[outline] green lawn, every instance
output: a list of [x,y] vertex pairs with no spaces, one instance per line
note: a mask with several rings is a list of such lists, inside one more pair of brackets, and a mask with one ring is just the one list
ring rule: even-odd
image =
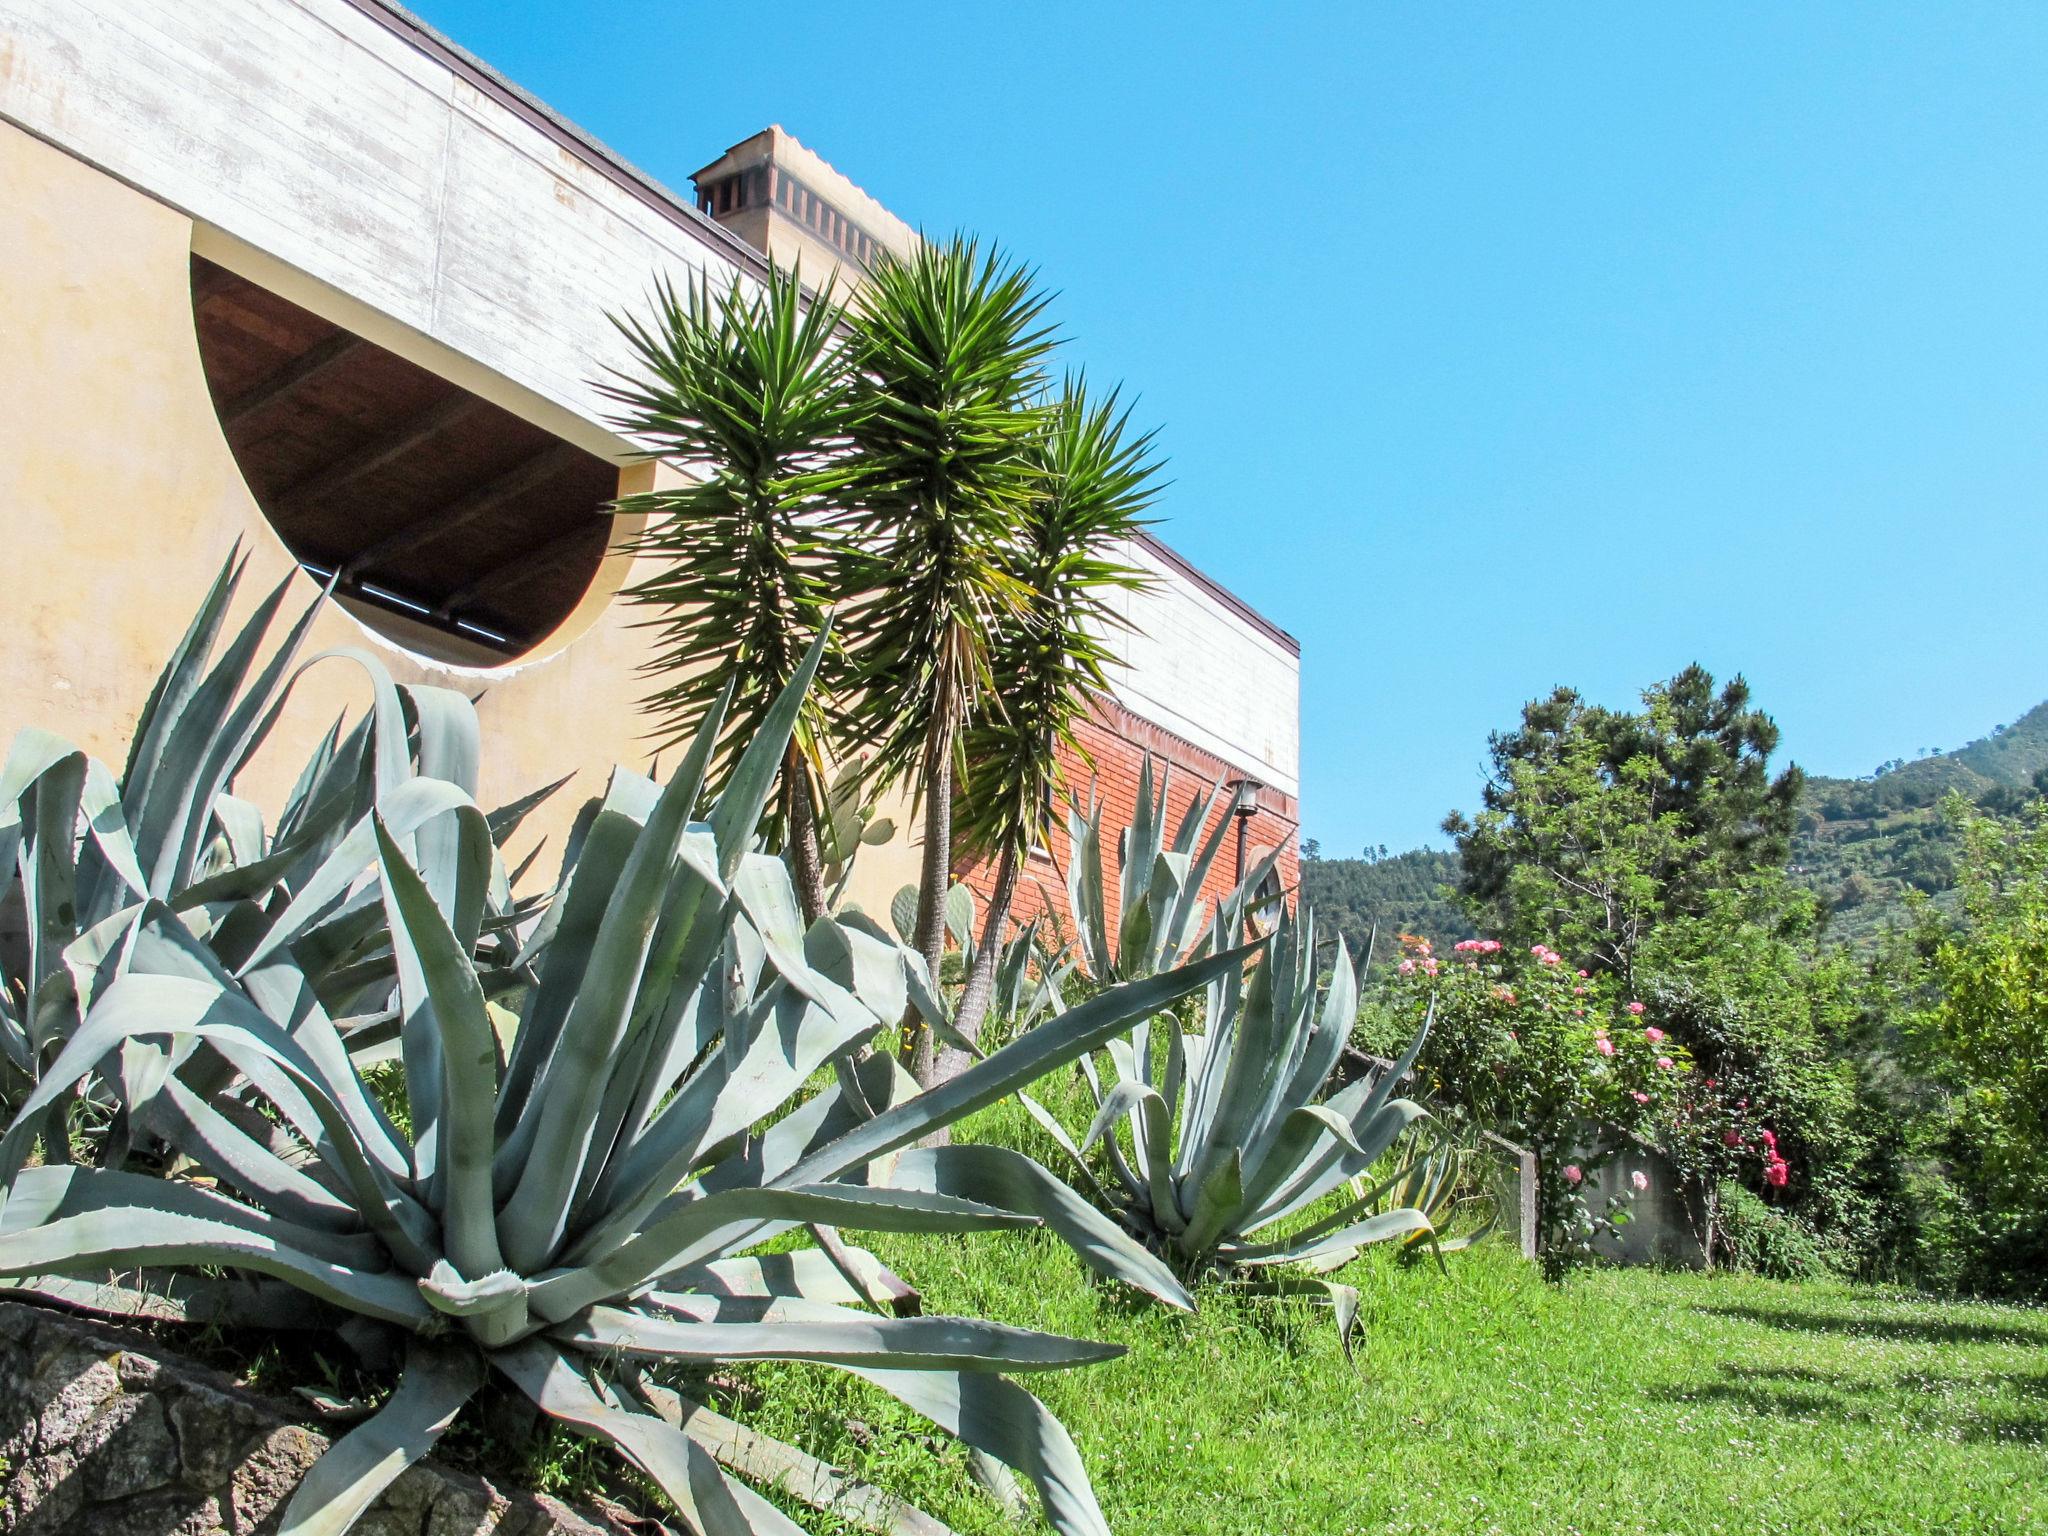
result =
[[[1113,1526],[1125,1536],[1213,1533],[1331,1536],[1349,1532],[1675,1533],[2038,1532],[2048,1528],[2048,1312],[1928,1300],[1864,1288],[1632,1271],[1589,1271],[1553,1288],[1502,1246],[1452,1256],[1448,1278],[1430,1266],[1369,1259],[1347,1274],[1366,1295],[1355,1368],[1344,1361],[1325,1310],[1205,1293],[1197,1319],[1137,1308],[1089,1281],[1065,1249],[1037,1234],[957,1240],[877,1239],[873,1246],[925,1291],[928,1306],[1120,1342],[1130,1351],[1118,1362],[1032,1381],[1078,1438]],[[907,1496],[966,1532],[1012,1530],[968,1484],[957,1447],[936,1458],[917,1421],[843,1378],[791,1369],[754,1374],[742,1415]]]

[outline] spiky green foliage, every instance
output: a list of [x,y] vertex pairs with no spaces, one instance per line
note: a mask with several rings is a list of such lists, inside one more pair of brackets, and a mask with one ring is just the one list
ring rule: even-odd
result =
[[[1331,1295],[1346,1336],[1357,1305],[1354,1291],[1313,1277],[1342,1266],[1373,1242],[1434,1237],[1428,1216],[1400,1199],[1440,1196],[1442,1175],[1423,1158],[1404,1162],[1376,1186],[1358,1183],[1426,1112],[1393,1092],[1412,1067],[1428,1025],[1394,1067],[1330,1092],[1357,1009],[1357,983],[1341,939],[1326,982],[1319,984],[1314,917],[1280,910],[1265,956],[1250,973],[1219,974],[1208,988],[1202,1025],[1186,1033],[1172,1016],[1154,1017],[1105,1047],[1108,1072],[1092,1057],[1080,1063],[1097,1111],[1079,1141],[1028,1096],[1027,1107],[1068,1153],[1087,1192],[1182,1274],[1247,1274],[1270,1290],[1315,1286]],[[1101,1146],[1108,1178],[1097,1179],[1087,1156]]]
[[[909,1002],[940,1016],[918,957],[860,918],[800,923],[784,863],[753,849],[757,827],[823,643],[822,635],[702,821],[692,820],[724,717],[715,705],[665,787],[622,771],[579,821],[569,871],[528,945],[532,977],[506,1050],[471,954],[487,906],[489,846],[481,813],[453,784],[421,779],[378,801],[369,860],[395,951],[407,1132],[386,1115],[343,1048],[338,1027],[279,944],[224,963],[159,905],[142,919],[151,947],[105,990],[1,1141],[0,1273],[68,1298],[112,1306],[138,1284],[201,1316],[263,1315],[403,1356],[397,1390],[314,1467],[284,1515],[283,1536],[343,1531],[407,1463],[425,1453],[486,1380],[508,1383],[555,1419],[618,1450],[702,1533],[787,1533],[797,1528],[753,1490],[728,1478],[690,1428],[697,1404],[647,1373],[734,1361],[805,1360],[852,1371],[1033,1482],[1059,1531],[1106,1530],[1068,1433],[1004,1372],[1064,1368],[1106,1356],[1096,1345],[964,1317],[883,1318],[864,1311],[873,1260],[857,1250],[750,1257],[747,1250],[799,1223],[931,1233],[1045,1223],[1099,1271],[1187,1307],[1180,1283],[1116,1225],[1026,1157],[996,1147],[918,1148],[931,1133],[1084,1053],[1246,958],[1242,950],[1100,996],[938,1089],[916,1093],[890,1058],[853,1053]],[[71,1085],[113,1057],[129,1114],[153,1117],[204,1178],[148,1178],[120,1170],[21,1166],[38,1127]]]
[[[659,745],[687,741],[729,684],[734,689],[725,732],[713,757],[711,782],[721,785],[824,627],[845,569],[842,497],[858,473],[844,450],[854,414],[849,354],[837,335],[845,315],[834,302],[805,295],[798,272],[771,267],[765,286],[751,290],[739,281],[715,296],[707,279],[657,288],[654,320],[614,319],[639,363],[606,391],[625,408],[618,425],[696,479],[620,500],[617,509],[648,520],[628,547],[651,563],[651,574],[626,589],[629,601],[655,610],[656,644],[643,669],[659,685],[645,702]],[[837,651],[827,653],[783,763],[780,817],[805,913],[815,917],[827,902],[815,813],[824,791],[823,709],[841,682]]]
[[[1116,840],[1105,841],[1104,806],[1094,795],[1086,809],[1073,801],[1068,816],[1070,855],[1065,879],[1079,956],[1090,976],[1102,981],[1150,976],[1202,951],[1210,933],[1210,914],[1200,894],[1230,829],[1231,817],[1219,816],[1205,838],[1203,830],[1225,798],[1222,784],[1195,798],[1169,839],[1167,809],[1170,769],[1162,769],[1156,781],[1149,753],[1141,767],[1134,821]],[[1246,871],[1239,890],[1226,904],[1242,909],[1249,893],[1258,890],[1279,855],[1275,851]],[[1117,860],[1119,872],[1114,886],[1104,876],[1105,854]]]
[[974,1039],[994,993],[997,936],[1004,931],[1025,857],[1046,842],[1055,796],[1064,789],[1062,758],[1087,756],[1076,736],[1076,725],[1108,690],[1109,638],[1126,623],[1110,599],[1146,586],[1145,574],[1120,557],[1155,492],[1158,468],[1150,434],[1134,438],[1115,394],[1091,401],[1081,380],[1069,378],[1033,444],[1034,492],[1023,508],[1009,569],[1023,597],[1022,611],[999,628],[991,648],[991,678],[1002,707],[973,720],[963,735],[964,774],[956,790],[955,833],[964,850],[997,861],[979,961],[970,965],[956,1020],[960,1032]]
[[[127,967],[149,919],[224,964],[290,942],[305,986],[346,1023],[354,1044],[372,1045],[385,1024],[380,1001],[395,971],[376,893],[351,890],[335,864],[371,849],[370,806],[424,775],[475,792],[478,726],[470,700],[448,689],[397,685],[375,655],[350,648],[314,658],[352,661],[371,683],[372,708],[357,724],[339,719],[318,744],[271,828],[257,807],[233,793],[236,777],[262,748],[303,671],[298,655],[322,599],[315,598],[276,644],[266,638],[284,603],[288,581],[264,597],[222,647],[220,641],[247,563],[235,555],[223,567],[143,707],[121,776],[63,739],[34,727],[19,732],[0,773],[0,891],[17,873],[28,936],[24,954],[0,957],[0,1101],[12,1109],[71,1035],[98,993]],[[516,917],[504,871],[491,865],[486,902],[493,931],[507,929]],[[534,796],[494,818],[502,838],[541,797]],[[511,936],[489,938],[486,952],[509,961]],[[435,826],[420,836],[445,843],[450,830]]]
[[1116,393],[1091,400],[1083,381],[1069,378],[1030,446],[1035,488],[1022,507],[1007,568],[1022,595],[1022,612],[999,628],[991,648],[990,674],[1002,708],[976,719],[963,735],[966,792],[956,797],[955,835],[964,852],[986,858],[1043,846],[1056,792],[1067,788],[1059,776],[1057,747],[1084,756],[1074,728],[1109,687],[1110,639],[1127,624],[1112,599],[1148,585],[1146,574],[1119,556],[1157,493],[1159,466],[1150,432],[1133,438]]
[[[865,594],[848,608],[845,631],[855,681],[846,723],[856,745],[871,752],[878,783],[911,782],[924,802],[924,846],[916,945],[935,972],[943,944],[942,902],[952,875],[951,814],[960,733],[988,698],[991,639],[999,625],[1022,612],[1024,595],[1011,571],[1019,518],[1036,487],[1031,448],[1041,420],[1034,404],[1052,337],[1039,323],[1046,301],[1030,271],[969,240],[959,238],[882,259],[872,271],[853,325],[852,354],[858,369],[853,443],[861,474],[848,527],[857,556],[847,589]],[[931,1035],[907,1019],[906,1046],[921,1080],[929,1079]]]

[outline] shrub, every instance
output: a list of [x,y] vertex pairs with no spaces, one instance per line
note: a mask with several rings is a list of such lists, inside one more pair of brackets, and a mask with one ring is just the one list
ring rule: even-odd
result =
[[1747,1188],[1733,1181],[1723,1181],[1717,1188],[1723,1259],[1727,1267],[1773,1279],[1801,1280],[1821,1277],[1830,1271],[1818,1242],[1794,1217],[1767,1205]]
[[1460,941],[1448,957],[1438,956],[1429,940],[1403,935],[1401,956],[1375,1005],[1361,1020],[1361,1044],[1383,1055],[1391,1040],[1433,1011],[1434,1020],[1418,1062],[1422,1095],[1457,1125],[1493,1131],[1535,1153],[1539,1171],[1539,1220],[1546,1244],[1581,1246],[1592,1229],[1627,1213],[1589,1208],[1583,1193],[1592,1175],[1634,1137],[1661,1145],[1677,1095],[1692,1066],[1686,1050],[1643,1017],[1643,1004],[1619,998],[1614,981],[1575,971],[1543,943],[1517,955],[1492,938]]

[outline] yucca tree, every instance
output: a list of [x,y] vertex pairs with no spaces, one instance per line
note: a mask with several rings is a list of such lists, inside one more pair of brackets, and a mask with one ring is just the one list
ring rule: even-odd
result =
[[961,1034],[975,1040],[990,1000],[1004,931],[1025,857],[1046,843],[1056,795],[1067,789],[1061,767],[1063,755],[1085,758],[1075,727],[1109,688],[1110,636],[1125,622],[1111,599],[1147,586],[1146,574],[1120,557],[1156,492],[1159,467],[1150,433],[1133,437],[1115,391],[1102,400],[1091,399],[1082,380],[1068,378],[1031,445],[1032,491],[1021,509],[1007,568],[1021,595],[1022,610],[1000,625],[990,645],[990,678],[1002,706],[971,722],[963,736],[965,771],[956,793],[955,833],[962,850],[997,862],[994,887],[954,1023]]
[[[136,931],[147,912],[167,913],[193,940],[216,954],[242,956],[286,924],[302,948],[305,981],[328,1007],[350,1020],[351,1042],[368,1046],[384,1031],[378,1003],[396,973],[376,894],[331,881],[326,866],[348,839],[367,849],[371,805],[425,774],[474,794],[479,744],[477,717],[468,698],[449,689],[396,683],[373,653],[345,647],[302,662],[299,652],[324,599],[316,595],[279,640],[270,638],[291,581],[272,589],[222,645],[228,614],[247,569],[239,551],[225,562],[143,706],[120,777],[74,745],[35,726],[21,730],[0,767],[0,889],[18,877],[29,940],[20,966],[0,956],[0,1104],[16,1104],[104,986],[128,963]],[[370,684],[371,707],[355,725],[339,719],[315,746],[273,828],[254,804],[234,794],[235,779],[265,745],[305,667],[332,660],[352,663]],[[509,963],[518,913],[493,849],[483,949]],[[492,839],[506,838],[543,791],[492,817]],[[445,844],[448,829],[434,826],[419,835]],[[71,1126],[50,1147],[62,1155]]]
[[[855,474],[846,450],[854,409],[848,351],[840,334],[845,312],[827,297],[806,295],[797,272],[772,266],[764,286],[711,289],[708,279],[658,287],[653,320],[615,319],[637,358],[637,372],[620,375],[606,392],[625,408],[617,425],[700,480],[621,499],[618,511],[647,515],[646,529],[628,546],[655,568],[625,591],[630,601],[655,610],[656,648],[643,669],[660,684],[647,700],[655,742],[665,747],[689,740],[728,683],[735,691],[710,778],[721,784],[821,632],[844,573],[842,499]],[[840,684],[837,656],[829,655],[782,763],[779,824],[806,919],[824,911],[827,894],[816,824],[823,786],[823,705]]]
[[[910,783],[921,801],[924,837],[915,944],[936,976],[944,942],[944,900],[952,878],[952,817],[961,733],[990,698],[990,643],[998,627],[1021,613],[1025,596],[1011,570],[1022,516],[1036,485],[1030,449],[1041,423],[1035,404],[1052,335],[1039,322],[1047,302],[1031,271],[971,240],[956,238],[877,262],[852,321],[857,403],[852,433],[861,478],[848,528],[857,552],[850,588],[864,593],[843,621],[855,682],[847,725],[857,745],[871,751],[879,784]],[[906,1017],[904,1047],[919,1082],[931,1080],[933,1037],[920,1019]]]
[[[1248,957],[1243,949],[1095,998],[941,1087],[920,1093],[889,1056],[850,1056],[906,1004],[940,1017],[921,958],[858,917],[800,922],[785,863],[752,848],[822,637],[700,821],[691,819],[724,718],[717,702],[665,787],[622,771],[582,817],[560,893],[528,943],[533,971],[507,1051],[470,954],[485,908],[486,821],[454,785],[419,779],[379,801],[365,862],[395,946],[409,1129],[400,1130],[364,1083],[281,935],[231,968],[157,904],[145,916],[149,952],[103,992],[0,1142],[0,1274],[73,1304],[217,1319],[338,1332],[359,1350],[403,1360],[395,1391],[311,1469],[282,1517],[282,1536],[342,1533],[493,1377],[569,1428],[611,1446],[671,1499],[691,1530],[725,1536],[799,1529],[750,1488],[725,1476],[702,1434],[709,1410],[642,1373],[649,1364],[700,1372],[734,1361],[807,1360],[857,1374],[1032,1481],[1061,1533],[1107,1533],[1084,1469],[1060,1422],[1003,1373],[1063,1368],[1111,1356],[1115,1349],[965,1317],[886,1318],[867,1311],[871,1254],[749,1254],[797,1222],[928,1233],[1045,1223],[1097,1270],[1186,1308],[1180,1282],[1113,1223],[1023,1155],[996,1147],[915,1148],[928,1134],[1078,1057]],[[112,1058],[129,1113],[151,1117],[200,1177],[22,1164],[38,1128],[71,1084]],[[209,1092],[199,1069],[226,1061],[235,1080]],[[434,828],[447,828],[453,863],[436,863]],[[816,1093],[808,1088],[831,1065],[847,1068]]]

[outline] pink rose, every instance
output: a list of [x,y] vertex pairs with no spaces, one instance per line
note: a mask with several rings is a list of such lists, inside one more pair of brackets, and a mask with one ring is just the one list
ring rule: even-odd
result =
[[1652,1044],[1660,1043],[1665,1037],[1665,1032],[1654,1026],[1645,1029],[1644,1036],[1647,1041]]
[[1612,1057],[1616,1051],[1610,1039],[1603,1035],[1596,1038],[1595,1047],[1599,1054],[1605,1057]]
[[1438,974],[1439,963],[1433,958],[1425,958],[1422,967],[1425,974],[1432,976]]
[[1640,1016],[1645,1010],[1645,1005],[1638,1001],[1631,1001],[1626,1005],[1626,1009],[1630,1014]]
[[1722,1139],[1724,1146],[1731,1148],[1740,1147],[1743,1139],[1740,1132],[1731,1128],[1724,1132]]
[[1566,1165],[1563,1171],[1563,1176],[1568,1186],[1575,1187],[1581,1183],[1584,1174],[1577,1164]]
[[1649,1097],[1646,1093],[1639,1091],[1631,1091],[1631,1098],[1639,1105],[1646,1105],[1649,1101]]
[[1577,977],[1582,980],[1588,979],[1589,974],[1587,970],[1583,969],[1576,970]]
[[1774,1154],[1777,1148],[1777,1139],[1772,1131],[1767,1128],[1760,1131],[1759,1139],[1763,1145]]
[[1413,973],[1415,969],[1414,960],[1405,958],[1399,962],[1397,969],[1398,974],[1409,975]]
[[1789,1179],[1789,1165],[1781,1159],[1774,1159],[1766,1168],[1764,1177],[1767,1184],[1774,1188],[1784,1188]]
[[1649,1187],[1649,1181],[1646,1174],[1639,1170],[1631,1174],[1631,1183],[1635,1191],[1639,1193],[1647,1191]]
[[1668,1057],[1659,1057],[1656,1061],[1657,1068],[1661,1070],[1671,1070],[1675,1067],[1672,1059]]

